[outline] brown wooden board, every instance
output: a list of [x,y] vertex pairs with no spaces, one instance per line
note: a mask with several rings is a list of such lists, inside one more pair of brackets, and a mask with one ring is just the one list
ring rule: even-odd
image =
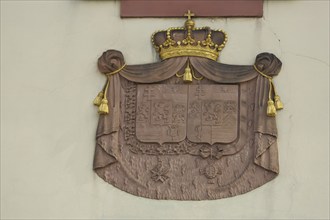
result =
[[121,17],[125,18],[132,17],[182,17],[187,10],[191,10],[198,17],[263,17],[263,0],[121,0]]

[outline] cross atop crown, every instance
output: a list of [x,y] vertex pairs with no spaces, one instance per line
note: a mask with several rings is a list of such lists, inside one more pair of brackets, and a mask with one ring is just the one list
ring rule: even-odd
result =
[[191,20],[191,17],[196,15],[193,13],[192,13],[189,9],[188,12],[183,15],[185,16],[189,19],[187,20]]

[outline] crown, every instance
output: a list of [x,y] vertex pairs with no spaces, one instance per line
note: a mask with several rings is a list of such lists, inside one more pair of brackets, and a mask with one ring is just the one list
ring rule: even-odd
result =
[[188,17],[185,23],[185,27],[169,28],[170,29],[155,32],[152,36],[152,43],[156,50],[159,54],[162,60],[174,57],[187,56],[194,56],[207,58],[215,61],[218,59],[219,53],[224,47],[228,39],[226,33],[222,30],[213,30],[208,27],[195,28],[195,23],[190,17],[195,15],[189,11],[183,15]]

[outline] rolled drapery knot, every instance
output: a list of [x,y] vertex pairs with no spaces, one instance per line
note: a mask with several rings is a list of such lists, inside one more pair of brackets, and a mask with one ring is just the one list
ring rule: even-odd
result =
[[273,54],[269,53],[261,53],[259,54],[258,54],[255,61],[255,65],[259,71],[260,71],[266,75],[272,77],[273,77],[279,74],[280,71],[282,66],[282,62]]
[[267,105],[267,115],[273,117],[276,115],[277,111],[283,109],[283,104],[280,99],[279,95],[278,95],[274,85],[273,78],[274,76],[278,75],[280,71],[282,66],[282,62],[273,54],[269,53],[262,53],[258,55],[257,54],[256,60],[254,66],[254,68],[259,74],[268,79],[269,85],[269,93]]
[[107,50],[99,57],[98,62],[98,68],[101,73],[106,74],[117,70],[125,64],[124,58],[121,52],[116,50]]
[[105,52],[104,52],[100,58],[98,60],[98,67],[101,73],[105,74],[107,78],[107,81],[101,92],[100,91],[92,103],[97,106],[98,106],[98,113],[101,114],[108,114],[109,112],[109,102],[107,98],[107,95],[110,84],[110,80],[111,76],[116,74],[118,73],[126,67],[122,53],[118,51],[114,50],[109,50]]

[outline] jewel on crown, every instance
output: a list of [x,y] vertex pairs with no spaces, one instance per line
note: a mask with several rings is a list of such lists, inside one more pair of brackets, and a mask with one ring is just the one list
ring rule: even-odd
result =
[[213,30],[208,27],[195,28],[195,22],[190,18],[195,15],[189,11],[183,16],[187,16],[187,19],[185,23],[185,27],[171,28],[164,30],[155,32],[152,36],[152,42],[156,50],[159,54],[162,60],[174,57],[187,56],[194,56],[207,58],[215,61],[218,59],[219,53],[224,47],[228,39],[227,35],[224,31],[220,30]]

